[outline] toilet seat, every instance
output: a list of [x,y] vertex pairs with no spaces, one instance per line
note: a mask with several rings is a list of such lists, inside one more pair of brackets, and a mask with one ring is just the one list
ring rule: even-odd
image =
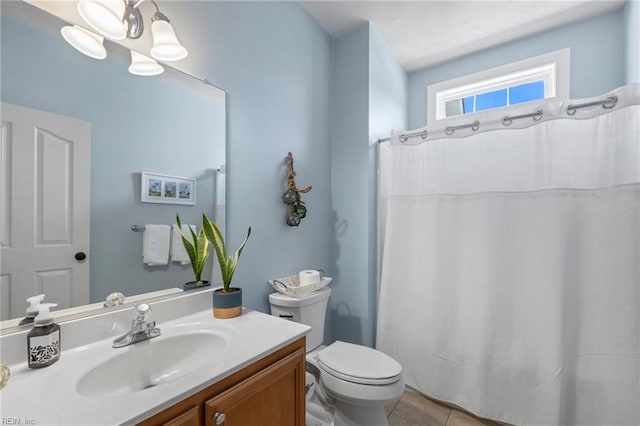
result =
[[387,355],[374,349],[359,345],[352,344],[340,341],[336,341],[318,353],[317,357],[320,368],[329,374],[339,379],[358,384],[367,385],[388,385],[396,382],[401,379],[402,368],[399,363]]

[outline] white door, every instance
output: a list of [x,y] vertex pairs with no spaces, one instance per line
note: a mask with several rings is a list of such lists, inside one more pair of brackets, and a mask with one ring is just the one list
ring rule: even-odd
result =
[[90,124],[80,120],[14,105],[1,103],[0,190],[1,205],[0,232],[0,316],[2,320],[24,316],[27,297],[41,293],[46,293],[45,301],[58,303],[56,310],[89,303],[90,134]]

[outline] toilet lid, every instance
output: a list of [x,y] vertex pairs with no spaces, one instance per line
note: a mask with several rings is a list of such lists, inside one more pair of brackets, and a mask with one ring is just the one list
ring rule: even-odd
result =
[[399,380],[402,369],[401,365],[391,357],[377,350],[363,346],[347,343],[341,341],[337,341],[318,353],[318,360],[320,365],[323,370],[332,375],[341,379],[356,383],[381,385],[393,383]]

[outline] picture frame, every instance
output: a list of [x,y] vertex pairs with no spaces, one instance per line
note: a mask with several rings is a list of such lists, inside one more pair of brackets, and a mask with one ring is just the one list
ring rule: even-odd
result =
[[196,179],[146,172],[141,172],[141,196],[140,201],[144,203],[178,204],[183,205],[195,205],[196,201]]

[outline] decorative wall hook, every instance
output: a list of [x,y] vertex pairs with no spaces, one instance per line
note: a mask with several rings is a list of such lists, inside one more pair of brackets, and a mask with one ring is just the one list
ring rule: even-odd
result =
[[307,209],[304,205],[305,204],[301,199],[300,194],[309,192],[312,188],[311,186],[301,189],[297,188],[295,184],[294,178],[296,174],[293,167],[293,157],[290,151],[286,158],[288,172],[287,181],[287,189],[282,198],[283,202],[289,206],[290,210],[286,220],[287,225],[292,226],[298,226],[302,218],[306,217]]

